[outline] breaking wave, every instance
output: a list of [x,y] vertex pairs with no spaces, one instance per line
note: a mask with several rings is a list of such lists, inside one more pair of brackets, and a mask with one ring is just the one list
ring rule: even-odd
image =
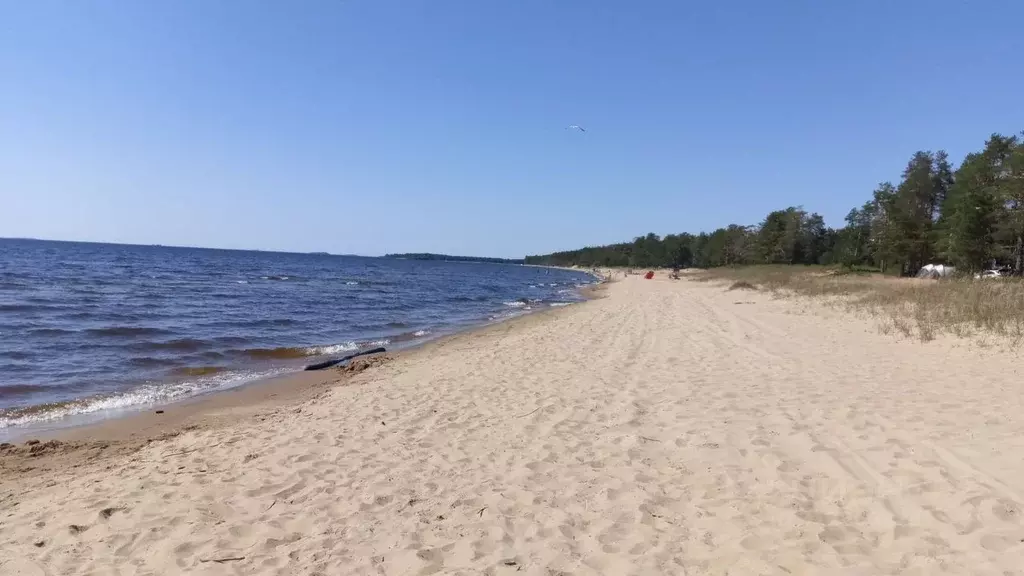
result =
[[281,369],[259,371],[235,371],[210,374],[179,382],[143,385],[122,393],[88,397],[76,400],[43,404],[20,408],[0,410],[0,430],[11,427],[43,423],[105,411],[129,410],[152,405],[165,403],[191,396],[230,388],[279,375],[286,371]]

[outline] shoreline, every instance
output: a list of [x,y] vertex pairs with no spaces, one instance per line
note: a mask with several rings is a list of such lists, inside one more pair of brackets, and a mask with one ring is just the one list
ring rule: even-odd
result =
[[[216,387],[180,397],[116,408],[105,408],[91,412],[77,413],[31,423],[0,428],[0,443],[21,443],[34,438],[57,439],[74,430],[104,425],[111,421],[129,419],[159,410],[166,414],[169,408],[204,403],[208,398],[223,394],[239,394],[251,387],[275,386],[278,381],[298,379],[304,372],[304,366],[314,362],[319,357],[312,356],[273,368],[265,367],[266,371],[279,371],[280,373],[268,376],[260,376],[234,384]],[[392,355],[417,349],[437,341],[509,321],[555,309],[562,306],[551,306],[549,302],[543,302],[534,308],[517,315],[506,318],[498,318],[492,315],[490,319],[460,326],[452,326],[412,341],[387,344],[388,354]],[[568,303],[572,305],[588,301],[588,291],[607,280],[588,271],[562,269],[569,271],[582,272],[594,279],[593,283],[575,288],[581,301]],[[226,373],[250,370],[246,365],[225,369]],[[61,402],[54,405],[63,405],[95,397],[86,397],[80,400]],[[371,344],[376,344],[382,338],[371,338]],[[25,407],[31,410],[48,404]],[[221,406],[221,402],[210,402],[211,405]]]
[[[102,450],[105,455],[130,453],[154,441],[174,437],[182,432],[224,426],[245,418],[257,416],[262,412],[305,402],[332,386],[345,385],[352,376],[344,374],[344,368],[333,368],[317,371],[298,370],[224,389],[215,390],[165,403],[143,406],[87,422],[42,428],[25,427],[23,434],[13,435],[1,442],[0,446],[11,446],[6,453],[0,449],[0,471],[16,470],[26,465],[11,464],[18,456],[19,444],[26,462],[44,466],[50,458],[67,459],[84,452],[90,458],[97,456],[90,451]],[[384,358],[389,362],[413,358],[419,354],[429,354],[435,349],[488,332],[514,330],[521,323],[532,321],[548,321],[567,310],[601,297],[608,280],[600,280],[578,290],[583,299],[568,306],[539,308],[511,318],[474,325],[411,345],[367,358]],[[49,454],[30,451],[35,441],[41,444],[57,442],[61,448]]]

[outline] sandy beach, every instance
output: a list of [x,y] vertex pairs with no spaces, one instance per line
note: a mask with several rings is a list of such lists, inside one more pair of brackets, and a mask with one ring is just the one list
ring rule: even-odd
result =
[[65,445],[20,445],[0,451],[0,575],[106,574],[532,574],[1024,574],[1024,396],[1019,379],[1020,356],[950,338],[922,343],[881,334],[873,322],[798,299],[727,290],[720,284],[667,280],[663,274],[654,280],[619,278],[598,299],[447,338],[356,374],[329,371],[287,382],[243,404],[228,395],[185,417],[152,414],[64,434]]

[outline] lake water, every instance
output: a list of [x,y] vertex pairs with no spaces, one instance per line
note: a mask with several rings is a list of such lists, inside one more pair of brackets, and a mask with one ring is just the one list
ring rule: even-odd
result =
[[205,393],[296,370],[313,361],[374,346],[403,347],[458,330],[580,300],[578,289],[594,280],[584,273],[514,265],[402,260],[341,256],[0,239],[0,431],[40,423],[55,423],[84,414],[103,415]]

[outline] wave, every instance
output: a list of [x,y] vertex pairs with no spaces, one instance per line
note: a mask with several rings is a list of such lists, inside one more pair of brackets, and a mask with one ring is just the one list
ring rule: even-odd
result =
[[53,390],[52,388],[44,386],[28,384],[12,384],[10,385],[0,385],[0,399],[15,398],[26,396]]
[[170,332],[162,329],[146,327],[126,326],[109,326],[109,327],[85,329],[85,333],[93,336],[130,337],[134,337],[169,334]]
[[268,275],[266,276],[261,276],[261,279],[265,280],[278,281],[286,281],[293,278],[293,277],[285,275]]
[[32,305],[20,304],[0,304],[0,312],[26,312],[36,310],[44,307]]
[[140,347],[149,349],[160,350],[187,351],[195,351],[210,346],[208,341],[191,338],[180,338],[175,340],[142,343]]
[[517,310],[496,314],[490,315],[489,318],[490,321],[501,321],[516,317],[522,316],[524,312]]
[[527,304],[527,302],[522,300],[514,300],[516,301],[503,302],[503,305],[510,307],[514,307],[516,308],[521,307],[525,307]]
[[369,346],[375,347],[378,346],[385,346],[391,343],[399,343],[413,341],[424,337],[432,333],[428,330],[423,329],[407,332],[389,337],[391,338],[365,343]]
[[[243,329],[266,328],[277,328],[302,325],[303,321],[292,318],[272,318],[252,319],[238,317],[240,318],[228,318],[217,320],[195,323],[194,326],[205,330]],[[217,341],[223,343],[227,340],[222,336]],[[244,342],[244,338],[239,341]]]
[[174,374],[181,376],[193,377],[206,376],[217,374],[227,371],[227,368],[220,366],[202,366],[198,367],[187,367],[179,368],[174,371]]
[[358,350],[361,346],[357,343],[353,342],[347,342],[345,343],[321,346],[305,347],[287,347],[246,349],[239,352],[253,358],[260,359],[294,359],[334,354]]
[[247,383],[280,375],[285,372],[284,368],[271,370],[222,372],[171,383],[144,385],[122,393],[89,397],[76,400],[37,405],[22,408],[0,409],[0,429],[36,424],[82,415],[106,411],[124,410],[165,403],[208,392],[236,387]]
[[77,331],[59,328],[37,328],[29,330],[26,334],[29,336],[45,336],[43,337],[68,335],[76,333]]
[[490,297],[481,295],[479,296],[463,296],[452,296],[445,299],[445,301],[450,302],[485,302],[492,299]]
[[167,358],[161,358],[155,357],[144,356],[140,357],[133,357],[127,360],[127,363],[134,367],[143,368],[158,368],[178,365],[180,362]]
[[551,307],[562,307],[571,305],[573,303],[567,302],[553,302],[549,303],[550,308]]

